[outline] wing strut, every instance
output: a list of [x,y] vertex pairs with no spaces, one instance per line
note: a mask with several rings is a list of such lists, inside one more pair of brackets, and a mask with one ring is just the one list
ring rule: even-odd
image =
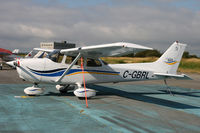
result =
[[81,54],[80,52],[70,65],[61,76],[60,78],[56,80],[56,82],[60,82],[64,77],[67,72],[69,72],[69,71],[72,67],[78,60],[81,56]]
[[83,75],[83,81],[84,85],[85,95],[86,107],[88,108],[87,96],[86,89],[85,80],[84,73],[84,69],[83,58],[81,56],[81,67]]

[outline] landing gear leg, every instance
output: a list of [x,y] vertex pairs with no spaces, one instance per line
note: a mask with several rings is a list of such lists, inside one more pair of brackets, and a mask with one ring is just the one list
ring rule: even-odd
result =
[[59,91],[61,94],[69,92],[68,91],[68,89],[67,88],[71,85],[68,85],[64,87],[64,88],[59,90]]
[[75,86],[73,85],[68,84],[66,85],[56,85],[56,89],[61,93],[66,93],[71,90],[74,90],[75,88]]
[[165,77],[164,82],[166,86],[167,92],[171,93],[169,94],[173,96],[175,95],[171,92],[171,89],[168,85],[166,79]]
[[3,68],[3,65],[1,63],[0,65],[0,70],[4,69]]
[[38,87],[38,83],[34,83],[34,87]]

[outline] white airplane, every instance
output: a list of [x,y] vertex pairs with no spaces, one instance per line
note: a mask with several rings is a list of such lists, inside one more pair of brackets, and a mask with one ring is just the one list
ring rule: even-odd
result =
[[25,89],[24,92],[29,95],[38,95],[42,93],[45,89],[39,88],[38,84],[42,83],[55,84],[57,89],[61,92],[66,92],[71,89],[75,89],[74,93],[77,97],[81,98],[88,97],[92,97],[96,95],[95,91],[89,88],[85,88],[85,84],[108,83],[125,82],[130,81],[151,80],[155,80],[162,79],[166,82],[166,78],[185,79],[191,79],[184,74],[180,75],[176,73],[184,51],[186,46],[187,45],[178,42],[174,42],[169,48],[157,61],[150,63],[142,63],[120,64],[108,64],[101,60],[100,57],[113,56],[117,56],[124,55],[129,53],[136,52],[144,50],[152,50],[152,48],[147,47],[135,44],[120,42],[118,43],[106,44],[94,46],[90,46],[60,50],[56,50],[48,55],[48,58],[40,58],[20,59],[15,62],[14,63],[17,68],[18,73],[20,78],[34,83],[34,85]]

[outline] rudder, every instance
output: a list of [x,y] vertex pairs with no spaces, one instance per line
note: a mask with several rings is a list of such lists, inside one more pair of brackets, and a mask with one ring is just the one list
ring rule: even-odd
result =
[[154,67],[156,68],[156,72],[161,73],[172,74],[176,74],[177,70],[179,65],[184,51],[187,45],[185,44],[180,43],[178,42],[174,42],[160,58],[155,62],[154,63],[155,66]]

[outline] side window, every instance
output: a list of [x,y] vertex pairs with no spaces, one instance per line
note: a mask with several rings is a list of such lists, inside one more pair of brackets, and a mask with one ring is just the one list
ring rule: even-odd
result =
[[81,57],[76,63],[76,65],[81,66]]
[[[65,62],[67,64],[71,64],[76,57],[68,56],[67,55]],[[75,65],[77,65],[81,66],[81,59],[79,59],[76,63]]]
[[65,62],[67,64],[71,64],[72,62],[75,58],[76,57],[67,56]]
[[102,66],[101,62],[99,60],[87,58],[87,66],[90,67],[98,67]]

